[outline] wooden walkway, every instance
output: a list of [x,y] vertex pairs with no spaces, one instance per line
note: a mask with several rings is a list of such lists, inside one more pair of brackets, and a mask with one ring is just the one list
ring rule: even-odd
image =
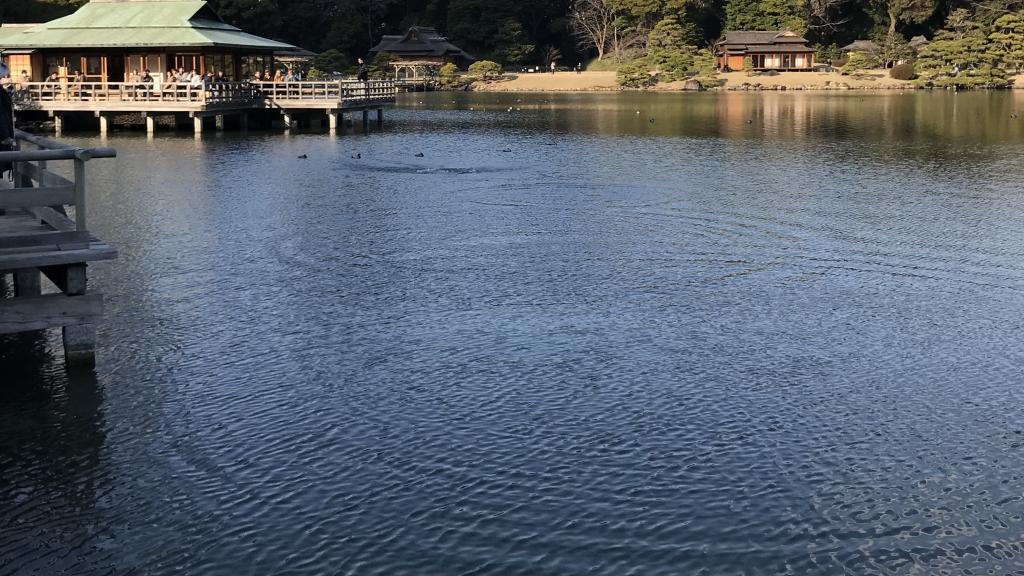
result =
[[155,117],[163,115],[186,115],[194,120],[196,133],[202,132],[203,118],[216,117],[218,127],[223,128],[223,117],[231,115],[240,116],[242,128],[246,126],[249,111],[272,110],[280,114],[287,125],[292,125],[295,115],[315,113],[325,117],[332,129],[338,128],[338,114],[364,112],[364,127],[368,121],[367,113],[371,110],[377,111],[378,122],[382,121],[384,109],[395,105],[398,89],[393,81],[304,81],[300,82],[217,82],[204,87],[181,83],[163,85],[107,82],[103,83],[33,82],[18,85],[15,94],[15,109],[20,112],[42,112],[54,119],[56,131],[61,131],[65,114],[88,113],[99,119],[100,133],[106,132],[113,114],[140,113],[146,118],[147,131],[155,131]]
[[[94,364],[95,324],[102,318],[103,294],[87,291],[86,263],[117,258],[117,252],[87,231],[85,164],[91,159],[115,157],[115,151],[108,148],[80,149],[17,131],[16,136],[22,150],[13,152],[0,152],[0,162],[15,162],[14,182],[0,182],[0,276],[12,275],[14,297],[0,299],[0,334],[40,330],[58,327],[62,328],[66,362],[71,366]],[[47,162],[73,162],[74,180],[68,180],[47,169]],[[43,293],[43,275],[56,287],[56,291]],[[67,217],[69,208],[73,218]]]

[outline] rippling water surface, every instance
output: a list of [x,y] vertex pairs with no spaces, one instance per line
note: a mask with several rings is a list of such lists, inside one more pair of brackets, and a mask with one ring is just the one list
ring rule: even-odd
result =
[[367,137],[300,134],[112,135],[119,158],[91,163],[91,217],[96,233],[120,250],[120,260],[90,267],[108,303],[95,374],[65,376],[57,336],[4,338],[0,356],[0,574],[601,574],[1024,574],[1024,337],[1024,118],[1024,94],[914,94],[532,95],[411,95],[389,116],[387,130]]

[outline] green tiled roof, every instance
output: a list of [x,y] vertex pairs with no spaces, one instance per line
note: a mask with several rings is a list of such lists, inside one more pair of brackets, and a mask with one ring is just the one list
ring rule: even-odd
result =
[[65,48],[183,47],[230,47],[280,51],[293,50],[294,46],[248,34],[220,20],[206,4],[205,0],[93,0],[71,15],[32,27],[0,32],[0,48],[16,49]]

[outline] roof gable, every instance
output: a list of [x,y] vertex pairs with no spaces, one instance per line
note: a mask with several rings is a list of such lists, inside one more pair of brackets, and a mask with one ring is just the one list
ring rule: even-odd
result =
[[392,53],[402,56],[452,56],[470,58],[463,50],[452,44],[433,27],[412,26],[404,35],[385,35],[379,44],[369,51],[379,53],[383,52]]
[[783,31],[728,31],[718,44],[735,45],[764,45],[787,44],[807,44],[807,40],[791,31],[787,30]]
[[3,35],[4,48],[94,48],[144,46],[218,46],[273,50],[287,50],[296,48],[291,45],[254,36],[224,22],[207,4],[205,0],[92,0],[73,14],[24,30],[19,34]]

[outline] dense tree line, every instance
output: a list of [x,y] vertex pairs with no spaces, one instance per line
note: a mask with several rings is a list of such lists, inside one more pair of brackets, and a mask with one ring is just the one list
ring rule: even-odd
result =
[[[254,33],[292,43],[317,52],[329,51],[339,65],[367,52],[385,34],[400,33],[411,25],[434,26],[469,53],[506,64],[546,63],[553,59],[568,65],[592,59],[628,62],[640,58],[680,59],[672,54],[685,53],[683,61],[667,62],[667,66],[705,67],[703,50],[727,29],[789,29],[805,35],[824,57],[837,53],[837,48],[853,40],[867,37],[899,48],[905,40],[918,34],[937,41],[928,49],[931,55],[960,69],[974,67],[974,60],[1021,61],[1020,22],[1024,0],[210,0],[210,4],[229,22]],[[0,22],[44,21],[68,13],[83,4],[85,0],[1,0]]]

